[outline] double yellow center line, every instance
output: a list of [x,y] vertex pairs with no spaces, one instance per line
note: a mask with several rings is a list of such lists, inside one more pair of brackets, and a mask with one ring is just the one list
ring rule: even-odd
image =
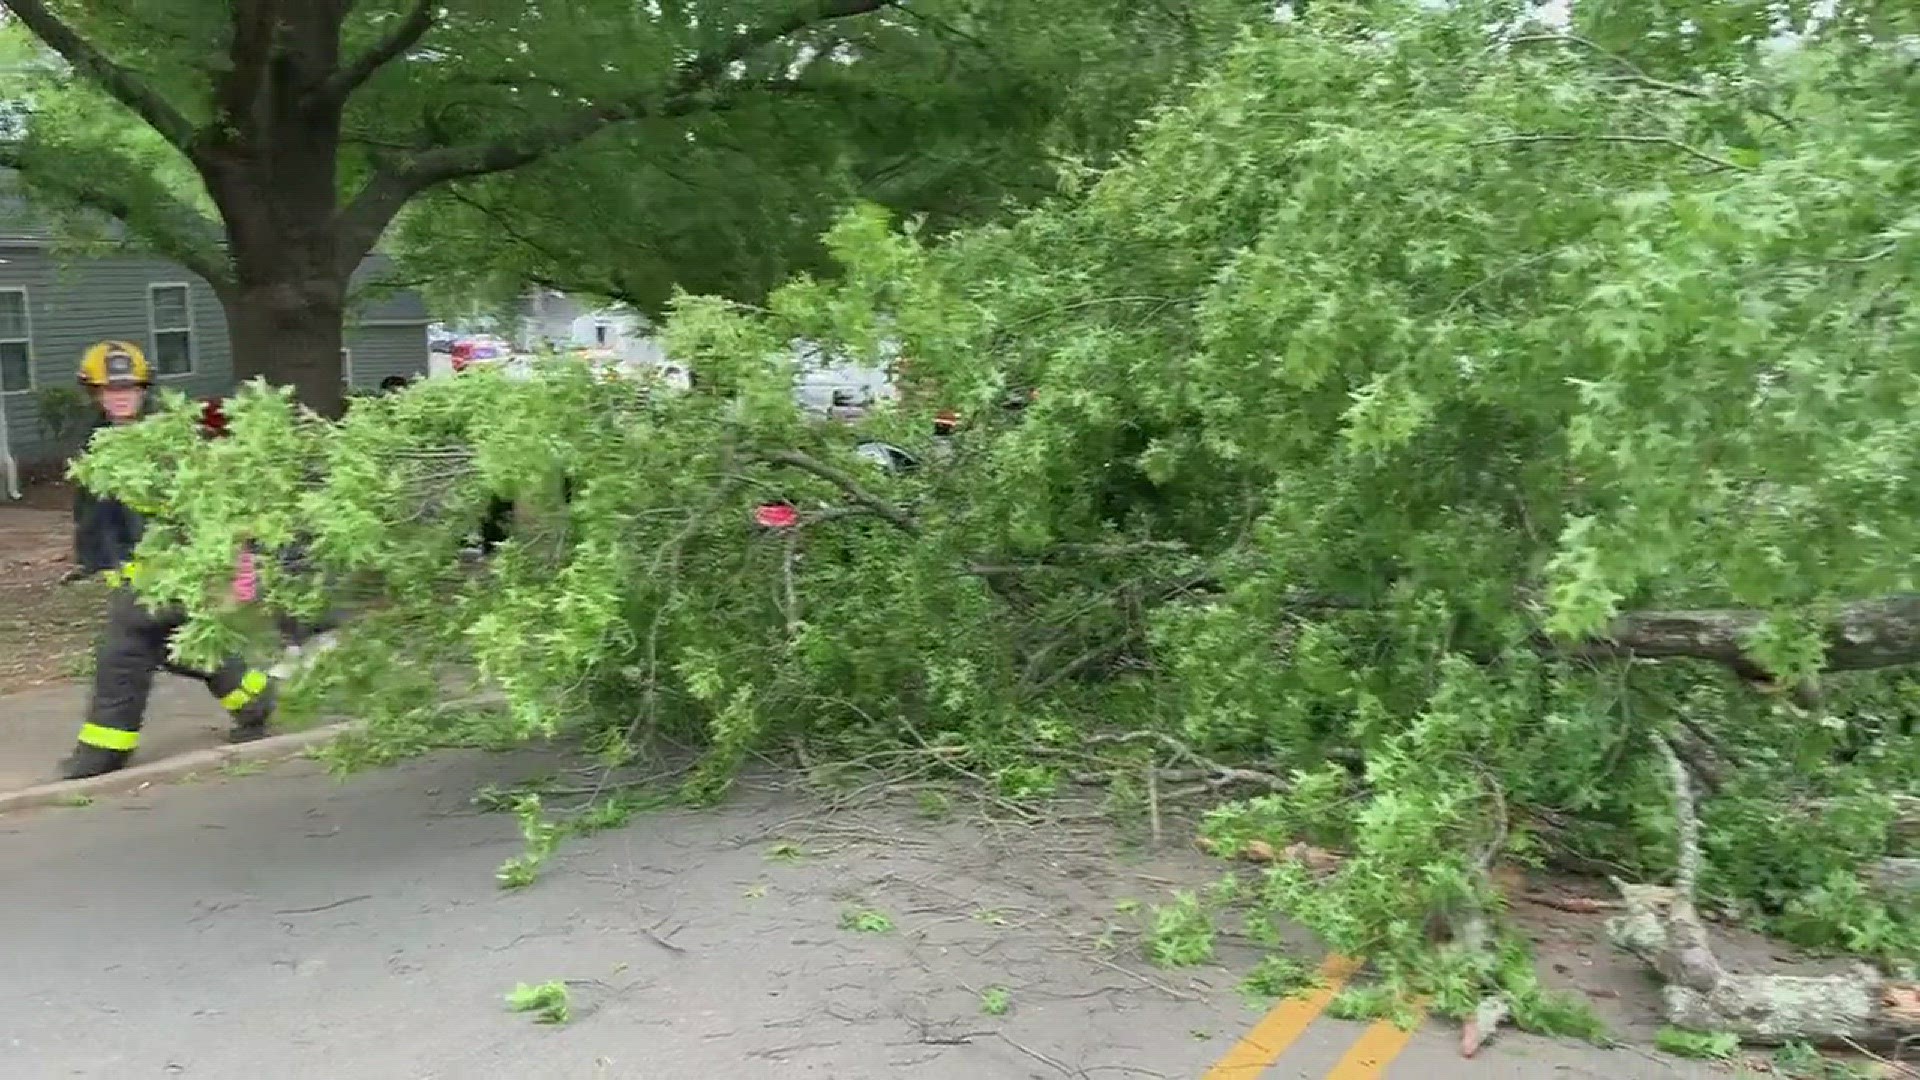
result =
[[[1328,957],[1318,968],[1319,983],[1314,989],[1279,1002],[1233,1047],[1203,1075],[1203,1080],[1258,1080],[1294,1044],[1362,966],[1360,961],[1336,955]],[[1414,1033],[1387,1021],[1376,1021],[1364,1031],[1324,1080],[1375,1080],[1404,1049]]]

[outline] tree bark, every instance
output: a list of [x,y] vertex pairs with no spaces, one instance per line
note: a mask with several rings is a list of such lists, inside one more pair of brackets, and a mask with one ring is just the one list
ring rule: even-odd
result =
[[1920,983],[1888,977],[1864,964],[1844,974],[1817,976],[1736,974],[1725,969],[1712,951],[1706,929],[1695,907],[1694,892],[1702,862],[1697,809],[1689,772],[1668,743],[1659,741],[1674,795],[1680,862],[1673,887],[1615,882],[1627,913],[1608,924],[1613,943],[1647,963],[1663,978],[1664,1016],[1670,1024],[1690,1030],[1728,1032],[1748,1042],[1771,1045],[1802,1041],[1819,1044],[1894,1044],[1920,1035]]
[[329,273],[303,281],[287,280],[231,289],[221,295],[232,346],[236,380],[264,379],[268,384],[292,387],[298,400],[322,416],[336,418],[344,413],[344,373],[341,355],[346,284]]
[[[1765,681],[1768,675],[1748,653],[1748,640],[1769,618],[1765,612],[1747,609],[1650,611],[1625,614],[1611,624],[1601,639],[1572,646],[1572,652],[1586,657],[1689,658],[1721,662],[1748,678]],[[1824,628],[1825,659],[1823,671],[1846,671],[1873,669],[1920,662],[1920,594],[1901,594],[1841,604],[1834,609]]]
[[203,133],[193,156],[223,219],[233,282],[221,293],[232,342],[234,373],[239,380],[258,378],[293,388],[299,401],[323,416],[337,417],[344,412],[341,343],[345,299],[352,272],[377,239],[380,230],[358,231],[345,243],[340,226],[338,185],[342,102],[316,91],[340,70],[341,5],[314,3],[238,12],[227,77],[220,82],[217,103],[226,124]]
[[1649,964],[1667,980],[1662,992],[1666,1022],[1688,1030],[1727,1032],[1755,1045],[1779,1045],[1788,1043],[1889,1045],[1920,1035],[1920,984],[1887,977],[1863,964],[1849,972],[1822,976],[1738,974],[1724,970],[1706,947],[1706,933],[1689,901],[1674,888],[1620,883],[1627,914],[1609,924],[1614,943]]
[[1883,893],[1895,897],[1909,896],[1920,898],[1920,858],[1908,857],[1889,857],[1882,860],[1872,868],[1869,877],[1874,887]]

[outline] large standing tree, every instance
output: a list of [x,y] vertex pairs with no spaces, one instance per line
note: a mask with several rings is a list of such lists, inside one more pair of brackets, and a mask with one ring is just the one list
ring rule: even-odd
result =
[[0,0],[7,12],[65,63],[33,82],[34,115],[20,141],[3,147],[0,163],[18,169],[35,195],[104,211],[211,283],[225,307],[239,376],[294,386],[304,401],[324,413],[338,410],[341,323],[349,278],[410,201],[439,186],[514,170],[582,147],[616,128],[654,165],[686,151],[693,126],[735,110],[778,118],[783,102],[818,110],[824,100],[872,109],[911,102],[910,72],[925,91],[1018,77],[992,43],[1038,36],[1075,56],[1074,26],[1107,33],[1126,6],[1100,1],[1044,6],[1005,0],[577,0],[560,6],[497,0]]

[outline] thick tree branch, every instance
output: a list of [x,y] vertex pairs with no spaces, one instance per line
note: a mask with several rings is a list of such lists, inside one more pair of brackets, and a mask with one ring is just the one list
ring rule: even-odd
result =
[[280,7],[280,0],[243,0],[233,5],[232,35],[228,51],[228,68],[216,77],[216,99],[223,117],[237,126],[251,115],[259,102],[272,52],[274,34]]
[[67,61],[80,73],[134,112],[178,149],[187,152],[195,137],[194,125],[155,89],[128,69],[116,63],[53,12],[43,0],[0,0],[0,5],[17,17],[33,34]]
[[[1692,658],[1722,663],[1748,679],[1768,681],[1767,673],[1749,653],[1747,641],[1769,619],[1765,612],[1747,609],[1634,612],[1617,618],[1601,638],[1570,647],[1576,655],[1596,658],[1625,657],[1648,659]],[[1904,594],[1842,604],[1829,617],[1822,632],[1826,649],[1824,671],[1867,670],[1920,662],[1920,594]]]
[[579,143],[615,124],[649,118],[683,116],[724,107],[724,93],[737,90],[782,90],[806,88],[790,81],[724,84],[731,68],[766,46],[805,29],[875,12],[892,5],[897,0],[811,0],[786,18],[737,33],[715,48],[705,51],[681,67],[662,92],[622,100],[591,102],[547,125],[491,141],[424,151],[398,160],[394,172],[423,188],[442,181],[510,170]]
[[338,106],[382,68],[399,58],[416,45],[436,23],[436,5],[434,0],[415,0],[413,6],[388,34],[334,74],[316,92],[315,101]]
[[[221,229],[212,219],[175,195],[145,169],[116,152],[104,149],[61,151],[66,158],[56,167],[44,167],[37,155],[19,144],[0,143],[0,168],[11,169],[28,178],[30,183],[72,204],[105,214],[129,227],[150,249],[194,272],[219,290],[232,284],[231,265],[221,244]],[[100,177],[115,177],[114,191],[100,182]]]
[[1609,932],[1615,944],[1646,962],[1664,979],[1664,1016],[1670,1024],[1692,1030],[1729,1032],[1751,1042],[1775,1045],[1790,1042],[1849,1045],[1901,1043],[1920,1033],[1920,984],[1888,977],[1863,964],[1849,972],[1826,975],[1746,975],[1727,970],[1716,957],[1695,905],[1694,888],[1702,865],[1697,808],[1688,772],[1665,741],[1655,744],[1666,765],[1674,798],[1678,867],[1672,888],[1615,882],[1622,895],[1626,914],[1609,922]]
[[[1741,677],[1770,688],[1774,678],[1750,652],[1751,636],[1770,620],[1770,613],[1755,609],[1636,610],[1617,617],[1599,636],[1575,642],[1553,641],[1542,634],[1535,643],[1543,653],[1582,659],[1695,659],[1723,664]],[[1821,629],[1824,651],[1823,672],[1872,670],[1920,662],[1920,594],[1895,594],[1838,604],[1827,612]],[[976,574],[1007,575],[1044,570],[1061,557],[1077,553],[1097,558],[1149,553],[1177,553],[1186,549],[1176,542],[1150,541],[1111,547],[1065,545],[1035,564],[974,567]],[[1379,605],[1364,598],[1296,589],[1286,597],[1287,606],[1305,611],[1358,612],[1377,610]],[[1187,583],[1195,591],[1218,592],[1220,584],[1204,577]]]
[[351,200],[336,212],[336,266],[341,273],[350,274],[372,250],[400,210],[419,190],[416,185],[389,173],[375,172]]
[[436,148],[398,157],[391,168],[393,174],[410,182],[418,190],[443,182],[510,171],[581,143],[616,124],[645,119],[671,119],[706,113],[719,113],[734,107],[743,95],[753,92],[792,92],[812,89],[808,84],[785,80],[733,84],[723,88],[699,88],[678,93],[656,102],[640,101],[595,104],[546,126],[519,133],[491,142]]

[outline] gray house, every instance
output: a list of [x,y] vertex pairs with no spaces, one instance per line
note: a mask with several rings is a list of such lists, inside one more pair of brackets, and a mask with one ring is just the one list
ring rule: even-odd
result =
[[[79,257],[57,250],[53,236],[19,212],[17,206],[0,209],[0,470],[11,460],[22,467],[58,462],[75,449],[71,438],[59,438],[47,421],[48,388],[72,387],[82,350],[100,340],[114,338],[142,344],[154,366],[157,386],[201,397],[225,394],[235,387],[230,345],[221,305],[207,282],[174,263],[134,253]],[[417,292],[372,292],[350,303],[343,353],[343,371],[351,389],[372,389],[390,375],[417,376],[428,372],[427,312]],[[374,283],[385,270],[385,260],[376,255],[356,275],[357,284]]]

